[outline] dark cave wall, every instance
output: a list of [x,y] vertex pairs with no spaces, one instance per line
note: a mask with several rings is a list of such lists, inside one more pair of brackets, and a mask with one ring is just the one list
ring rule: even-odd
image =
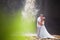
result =
[[[37,14],[39,16],[40,13],[43,13],[46,18],[46,20],[45,20],[45,25],[49,33],[51,33],[51,34],[59,34],[60,35],[60,1],[59,0],[38,0],[37,3],[38,4],[38,9],[40,8],[41,10],[38,12],[38,14]],[[40,3],[40,2],[42,2]],[[41,4],[41,5],[40,5]]]

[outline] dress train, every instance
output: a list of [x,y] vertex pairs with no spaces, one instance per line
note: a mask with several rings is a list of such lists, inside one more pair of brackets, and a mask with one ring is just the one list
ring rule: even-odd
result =
[[55,38],[55,37],[48,33],[47,28],[46,30],[45,25],[44,24],[41,28],[39,37],[40,36],[42,38]]

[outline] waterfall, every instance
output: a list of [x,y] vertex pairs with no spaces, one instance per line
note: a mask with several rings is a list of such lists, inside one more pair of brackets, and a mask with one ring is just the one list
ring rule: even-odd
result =
[[30,18],[34,21],[38,10],[36,9],[35,4],[35,0],[26,0],[25,6],[22,13],[23,18],[25,18],[30,19]]
[[21,24],[21,28],[25,29],[23,30],[22,30],[24,34],[26,33],[29,34],[27,33],[32,33],[36,32],[36,22],[35,24],[36,20],[36,15],[38,11],[36,8],[35,4],[36,0],[25,0],[25,5],[22,11],[22,18],[21,16],[22,19]]

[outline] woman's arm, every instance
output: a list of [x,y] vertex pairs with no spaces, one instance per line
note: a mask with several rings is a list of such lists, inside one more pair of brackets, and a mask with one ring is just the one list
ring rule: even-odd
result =
[[43,25],[42,22],[38,22],[38,24],[42,26]]

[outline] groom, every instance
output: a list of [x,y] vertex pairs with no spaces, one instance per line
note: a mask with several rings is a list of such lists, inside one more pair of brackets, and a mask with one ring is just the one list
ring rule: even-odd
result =
[[37,18],[37,36],[40,37],[39,34],[40,36],[40,30],[41,28],[44,24],[45,16],[44,18],[43,14],[39,14],[41,15]]

